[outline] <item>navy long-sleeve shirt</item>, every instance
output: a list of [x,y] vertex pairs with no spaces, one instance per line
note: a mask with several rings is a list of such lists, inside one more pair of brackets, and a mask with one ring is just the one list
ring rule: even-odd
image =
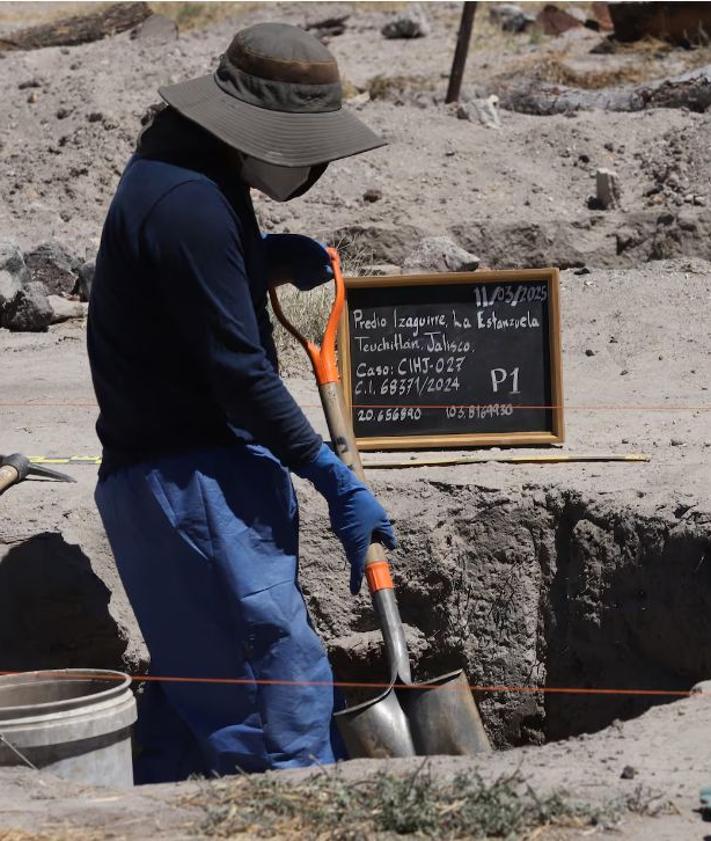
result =
[[263,443],[288,466],[296,467],[314,458],[322,442],[280,380],[266,307],[268,259],[266,242],[260,235],[247,189],[237,181],[223,181],[203,171],[173,162],[137,155],[128,163],[108,213],[102,236],[89,308],[88,346],[92,375],[100,411],[96,429],[103,446],[102,477],[119,466],[142,462],[158,455],[239,441]]

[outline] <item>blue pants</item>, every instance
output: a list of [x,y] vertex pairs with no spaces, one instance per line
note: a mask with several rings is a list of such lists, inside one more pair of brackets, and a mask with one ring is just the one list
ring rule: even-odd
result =
[[183,779],[191,773],[230,774],[239,768],[247,772],[334,762],[331,722],[334,701],[331,670],[322,645],[310,622],[298,582],[298,510],[290,475],[269,451],[257,445],[237,445],[169,457],[118,470],[99,482],[95,497],[124,585],[150,653],[152,676],[243,679],[245,684],[150,682],[140,708],[137,736],[140,751],[136,764],[136,782],[156,782]]

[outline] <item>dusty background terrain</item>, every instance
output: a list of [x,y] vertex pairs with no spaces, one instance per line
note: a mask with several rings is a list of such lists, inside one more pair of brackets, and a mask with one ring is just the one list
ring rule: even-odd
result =
[[[395,4],[249,4],[187,15],[183,4],[166,4],[182,25],[180,37],[166,46],[121,35],[94,44],[4,55],[0,64],[0,239],[15,239],[25,251],[54,238],[80,259],[94,256],[107,203],[158,85],[208,71],[236,28],[265,18],[297,23],[351,10],[345,33],[330,41],[362,118],[387,137],[391,145],[359,159],[335,164],[309,196],[283,206],[259,198],[259,212],[266,230],[303,232],[345,246],[365,262],[399,265],[423,235],[447,234],[491,267],[561,265],[566,451],[646,452],[653,458],[646,464],[518,466],[492,464],[370,472],[372,483],[392,515],[401,542],[392,562],[417,674],[422,678],[464,665],[474,685],[526,687],[534,692],[481,692],[482,717],[501,754],[476,766],[488,779],[521,766],[527,780],[544,788],[565,785],[583,799],[633,793],[638,783],[675,804],[665,815],[627,817],[624,838],[703,838],[707,833],[692,810],[707,769],[708,702],[698,698],[663,706],[620,725],[666,697],[557,695],[544,689],[571,686],[685,691],[711,674],[709,585],[711,545],[708,307],[711,295],[708,114],[667,108],[630,113],[585,112],[543,118],[502,110],[500,131],[458,118],[442,102],[460,4],[426,4],[432,34],[414,41],[384,41],[379,32]],[[3,496],[0,523],[0,670],[79,665],[145,669],[146,653],[119,584],[93,505],[94,466],[71,465],[77,485],[26,482]],[[84,349],[84,325],[76,320],[39,334],[0,332],[0,451],[44,455],[90,455],[100,451],[93,428],[96,412]],[[465,79],[464,98],[504,92],[522,73],[543,80],[599,85],[646,81],[711,63],[709,50],[672,50],[658,44],[605,56],[589,54],[603,35],[579,29],[558,38],[500,34],[481,7]],[[148,814],[152,833],[172,838],[198,813],[173,808],[190,787],[133,794],[130,817],[108,829],[128,807],[122,798],[47,782],[39,795],[33,776],[4,772],[0,788],[0,827],[92,827],[102,836],[143,838]],[[325,526],[325,504],[304,485],[299,485],[303,514],[303,578],[312,613],[340,675],[372,679],[379,649],[367,597],[349,598],[342,555]],[[620,210],[589,210],[596,167],[615,168],[623,185]],[[57,12],[56,4],[0,5],[0,33]],[[315,389],[298,367],[289,385],[319,430],[324,428]],[[639,772],[630,782],[619,779],[627,763]],[[376,203],[362,199],[367,188],[383,191]],[[372,765],[357,763],[347,773],[369,774]],[[370,100],[364,93],[386,87],[386,98]]]

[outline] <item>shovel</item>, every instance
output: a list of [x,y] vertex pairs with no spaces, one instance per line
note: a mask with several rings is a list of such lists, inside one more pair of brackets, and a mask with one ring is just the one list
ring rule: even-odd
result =
[[[337,722],[350,756],[378,758],[441,754],[466,755],[491,751],[490,745],[464,672],[460,670],[437,677],[426,683],[412,683],[408,649],[385,551],[381,544],[373,542],[368,549],[365,565],[365,574],[373,605],[383,635],[389,672],[389,684],[385,691],[373,698],[336,714]],[[365,483],[365,475],[346,408],[336,360],[336,334],[345,302],[345,288],[337,250],[328,248],[335,284],[334,302],[320,346],[304,337],[282,312],[275,289],[270,290],[272,306],[278,319],[305,349],[311,361],[333,446],[338,456]]]

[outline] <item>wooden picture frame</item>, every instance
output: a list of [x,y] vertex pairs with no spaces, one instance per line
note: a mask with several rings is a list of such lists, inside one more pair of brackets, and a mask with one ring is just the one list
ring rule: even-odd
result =
[[349,290],[373,287],[399,287],[424,285],[481,284],[510,284],[522,282],[545,282],[548,287],[548,340],[551,405],[551,429],[546,431],[534,431],[491,433],[466,433],[361,437],[355,438],[359,449],[365,451],[379,450],[460,448],[495,446],[533,446],[562,444],[565,435],[563,401],[562,360],[560,321],[559,269],[555,268],[513,270],[485,270],[473,272],[351,277],[345,278],[346,302],[340,322],[338,336],[338,363],[349,420],[352,424],[352,393],[349,318],[350,307],[348,297]]

